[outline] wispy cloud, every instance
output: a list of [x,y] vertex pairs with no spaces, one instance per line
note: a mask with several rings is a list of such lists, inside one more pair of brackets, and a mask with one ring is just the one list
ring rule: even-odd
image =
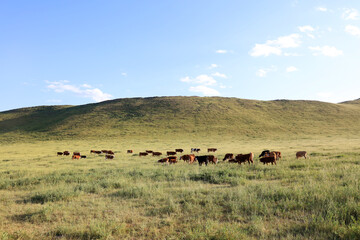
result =
[[201,86],[191,87],[190,86],[189,91],[193,92],[200,93],[205,96],[219,96],[220,94],[216,89],[210,88],[206,86],[200,85]]
[[317,11],[326,12],[328,11],[328,8],[324,7],[320,7],[322,6],[316,8]]
[[217,73],[213,73],[212,76],[216,77],[225,78],[226,80],[227,76],[227,75],[222,73],[216,72]]
[[256,76],[263,78],[268,76],[266,75],[270,72],[276,72],[277,70],[278,69],[274,66],[273,66],[269,68],[264,68],[258,69],[257,73],[256,71]]
[[69,84],[70,82],[66,80],[62,80],[64,81],[46,81],[48,89],[52,90],[57,93],[70,92],[74,93],[76,97],[77,96],[86,98],[90,98],[97,102],[108,100],[112,98],[112,95],[103,92],[99,89],[98,88],[94,88],[91,86],[87,84],[83,84],[79,86]]
[[291,66],[286,68],[286,72],[293,72],[298,71],[298,68],[294,67],[295,66]]
[[269,40],[265,42],[267,43],[261,44],[255,44],[255,47],[250,51],[250,55],[254,57],[264,56],[266,57],[272,55],[272,54],[277,55],[282,55],[282,49],[292,48],[296,48],[300,46],[301,43],[299,34],[290,34],[292,35],[284,36],[280,37],[274,40]]
[[224,54],[225,54],[229,52],[228,50],[220,49],[215,51],[217,52],[215,53]]
[[122,72],[121,75],[123,76],[127,76],[127,73],[126,72]]
[[220,67],[216,64],[211,64],[209,67],[209,69],[212,69]]
[[213,77],[205,74],[203,74],[193,78],[192,78],[188,76],[184,78],[181,78],[180,81],[188,83],[198,84],[207,85],[215,85],[217,82]]
[[345,28],[345,32],[346,32],[354,36],[360,36],[360,28],[356,26],[351,25],[347,25]]
[[351,8],[352,9],[346,8],[348,9],[344,9],[344,11],[342,15],[343,19],[348,20],[355,20],[359,19],[360,14],[359,13],[357,9]]
[[313,55],[315,56],[324,55],[322,56],[332,57],[336,57],[344,54],[342,50],[338,50],[336,47],[330,46],[325,46],[319,47],[321,46],[316,46],[314,47],[309,47],[310,50],[313,51]]
[[299,31],[304,33],[309,37],[314,39],[316,37],[311,33],[315,31],[315,30],[312,26],[308,25],[304,26],[300,26],[298,27]]

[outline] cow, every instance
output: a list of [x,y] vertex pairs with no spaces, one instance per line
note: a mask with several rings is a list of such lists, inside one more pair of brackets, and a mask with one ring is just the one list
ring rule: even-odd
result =
[[216,152],[218,150],[215,148],[208,148],[208,152]]
[[198,162],[201,167],[204,162],[206,166],[208,165],[209,161],[208,156],[206,155],[202,156],[196,156],[195,158]]
[[81,155],[80,158],[83,159],[87,158],[87,156],[83,155]]
[[62,152],[57,152],[57,156],[61,156],[65,153]]
[[251,151],[249,154],[238,154],[235,158],[235,159],[239,164],[248,162],[250,165],[250,162],[253,163],[254,155]]
[[300,151],[296,153],[296,158],[299,159],[297,158],[304,157],[306,160],[308,156],[310,158],[307,153],[306,151]]
[[149,154],[154,152],[151,150],[146,150],[145,152]]
[[72,159],[80,159],[80,155],[74,155],[73,154]]
[[191,148],[191,153],[196,152],[198,153],[200,150],[199,148]]
[[210,163],[215,164],[217,164],[218,160],[215,156],[211,155],[208,155],[208,159]]
[[146,152],[141,152],[140,151],[139,156],[147,156],[149,154]]
[[225,154],[223,161],[230,160],[230,159],[234,159],[234,154],[230,153],[226,153],[228,154]]
[[65,156],[69,156],[70,154],[70,152],[68,151],[64,151],[63,154]]
[[102,152],[100,151],[96,151],[93,153],[97,154],[101,154]]
[[275,152],[272,152],[268,153],[264,153],[266,154],[262,157],[276,157],[277,159],[277,156]]
[[181,160],[185,161],[189,163],[193,163],[195,160],[195,155],[193,154],[187,154],[189,155],[184,155],[180,157],[180,161]]
[[262,162],[264,164],[271,163],[273,166],[274,162],[276,166],[276,154],[275,156],[265,157],[260,158],[260,162]]
[[161,156],[163,154],[160,152],[153,152],[152,155],[155,156]]
[[101,150],[102,153],[107,153],[109,151],[107,150]]
[[133,150],[127,150],[127,153],[133,153]]
[[108,159],[114,159],[114,155],[110,155],[106,154],[105,156],[105,160]]
[[277,158],[276,160],[280,160],[278,159],[282,158],[281,152],[279,151],[272,151],[276,154]]
[[77,155],[80,156],[81,155],[80,152],[73,152],[73,155]]
[[170,156],[168,157],[169,161],[167,161],[171,164],[173,164],[177,163],[177,156]]
[[176,155],[176,152],[172,151],[167,151],[167,156]]
[[168,163],[169,162],[169,158],[163,158],[157,161],[160,163]]
[[234,159],[229,159],[229,161],[227,162],[232,163],[237,163],[237,160],[233,158]]
[[110,150],[109,151],[108,149],[107,154],[112,155],[114,155],[114,152]]
[[262,151],[262,152],[259,156],[259,158],[265,156],[265,154],[271,153],[270,152],[270,150],[266,150]]
[[96,150],[91,150],[90,153],[96,153]]
[[175,152],[177,152],[181,153],[185,150],[181,149],[175,149]]

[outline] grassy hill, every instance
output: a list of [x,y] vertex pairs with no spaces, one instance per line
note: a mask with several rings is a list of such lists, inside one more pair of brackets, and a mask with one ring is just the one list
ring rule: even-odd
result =
[[0,140],[5,141],[19,139],[59,139],[76,138],[89,139],[102,137],[113,138],[121,137],[126,138],[157,138],[190,137],[246,138],[261,137],[265,138],[280,137],[290,137],[318,135],[326,136],[331,135],[358,135],[360,131],[360,100],[336,104],[314,101],[295,101],[285,100],[265,101],[247,100],[235,98],[209,97],[153,97],[151,98],[138,98],[118,99],[99,103],[76,106],[44,106],[12,110],[0,113]]

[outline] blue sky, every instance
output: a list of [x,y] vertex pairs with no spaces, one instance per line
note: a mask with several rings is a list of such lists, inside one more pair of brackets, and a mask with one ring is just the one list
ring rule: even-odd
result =
[[209,0],[135,1],[27,1],[5,0],[0,2],[0,78],[1,84],[0,111],[28,106],[69,104],[74,105],[97,102],[110,99],[133,97],[164,96],[217,96],[264,100],[283,99],[301,99],[337,102],[359,98],[360,80],[360,0],[339,1],[335,0],[322,1],[318,0],[259,0],[255,1],[231,0],[213,1]]

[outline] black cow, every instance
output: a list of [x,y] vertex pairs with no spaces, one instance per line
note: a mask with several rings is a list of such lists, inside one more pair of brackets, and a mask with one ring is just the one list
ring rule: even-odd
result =
[[265,154],[269,154],[270,152],[270,150],[266,150],[262,151],[262,152],[259,156],[259,158],[265,156]]
[[209,159],[207,155],[203,155],[205,156],[196,156],[195,158],[198,162],[201,167],[204,162],[206,166],[208,165],[209,161]]

